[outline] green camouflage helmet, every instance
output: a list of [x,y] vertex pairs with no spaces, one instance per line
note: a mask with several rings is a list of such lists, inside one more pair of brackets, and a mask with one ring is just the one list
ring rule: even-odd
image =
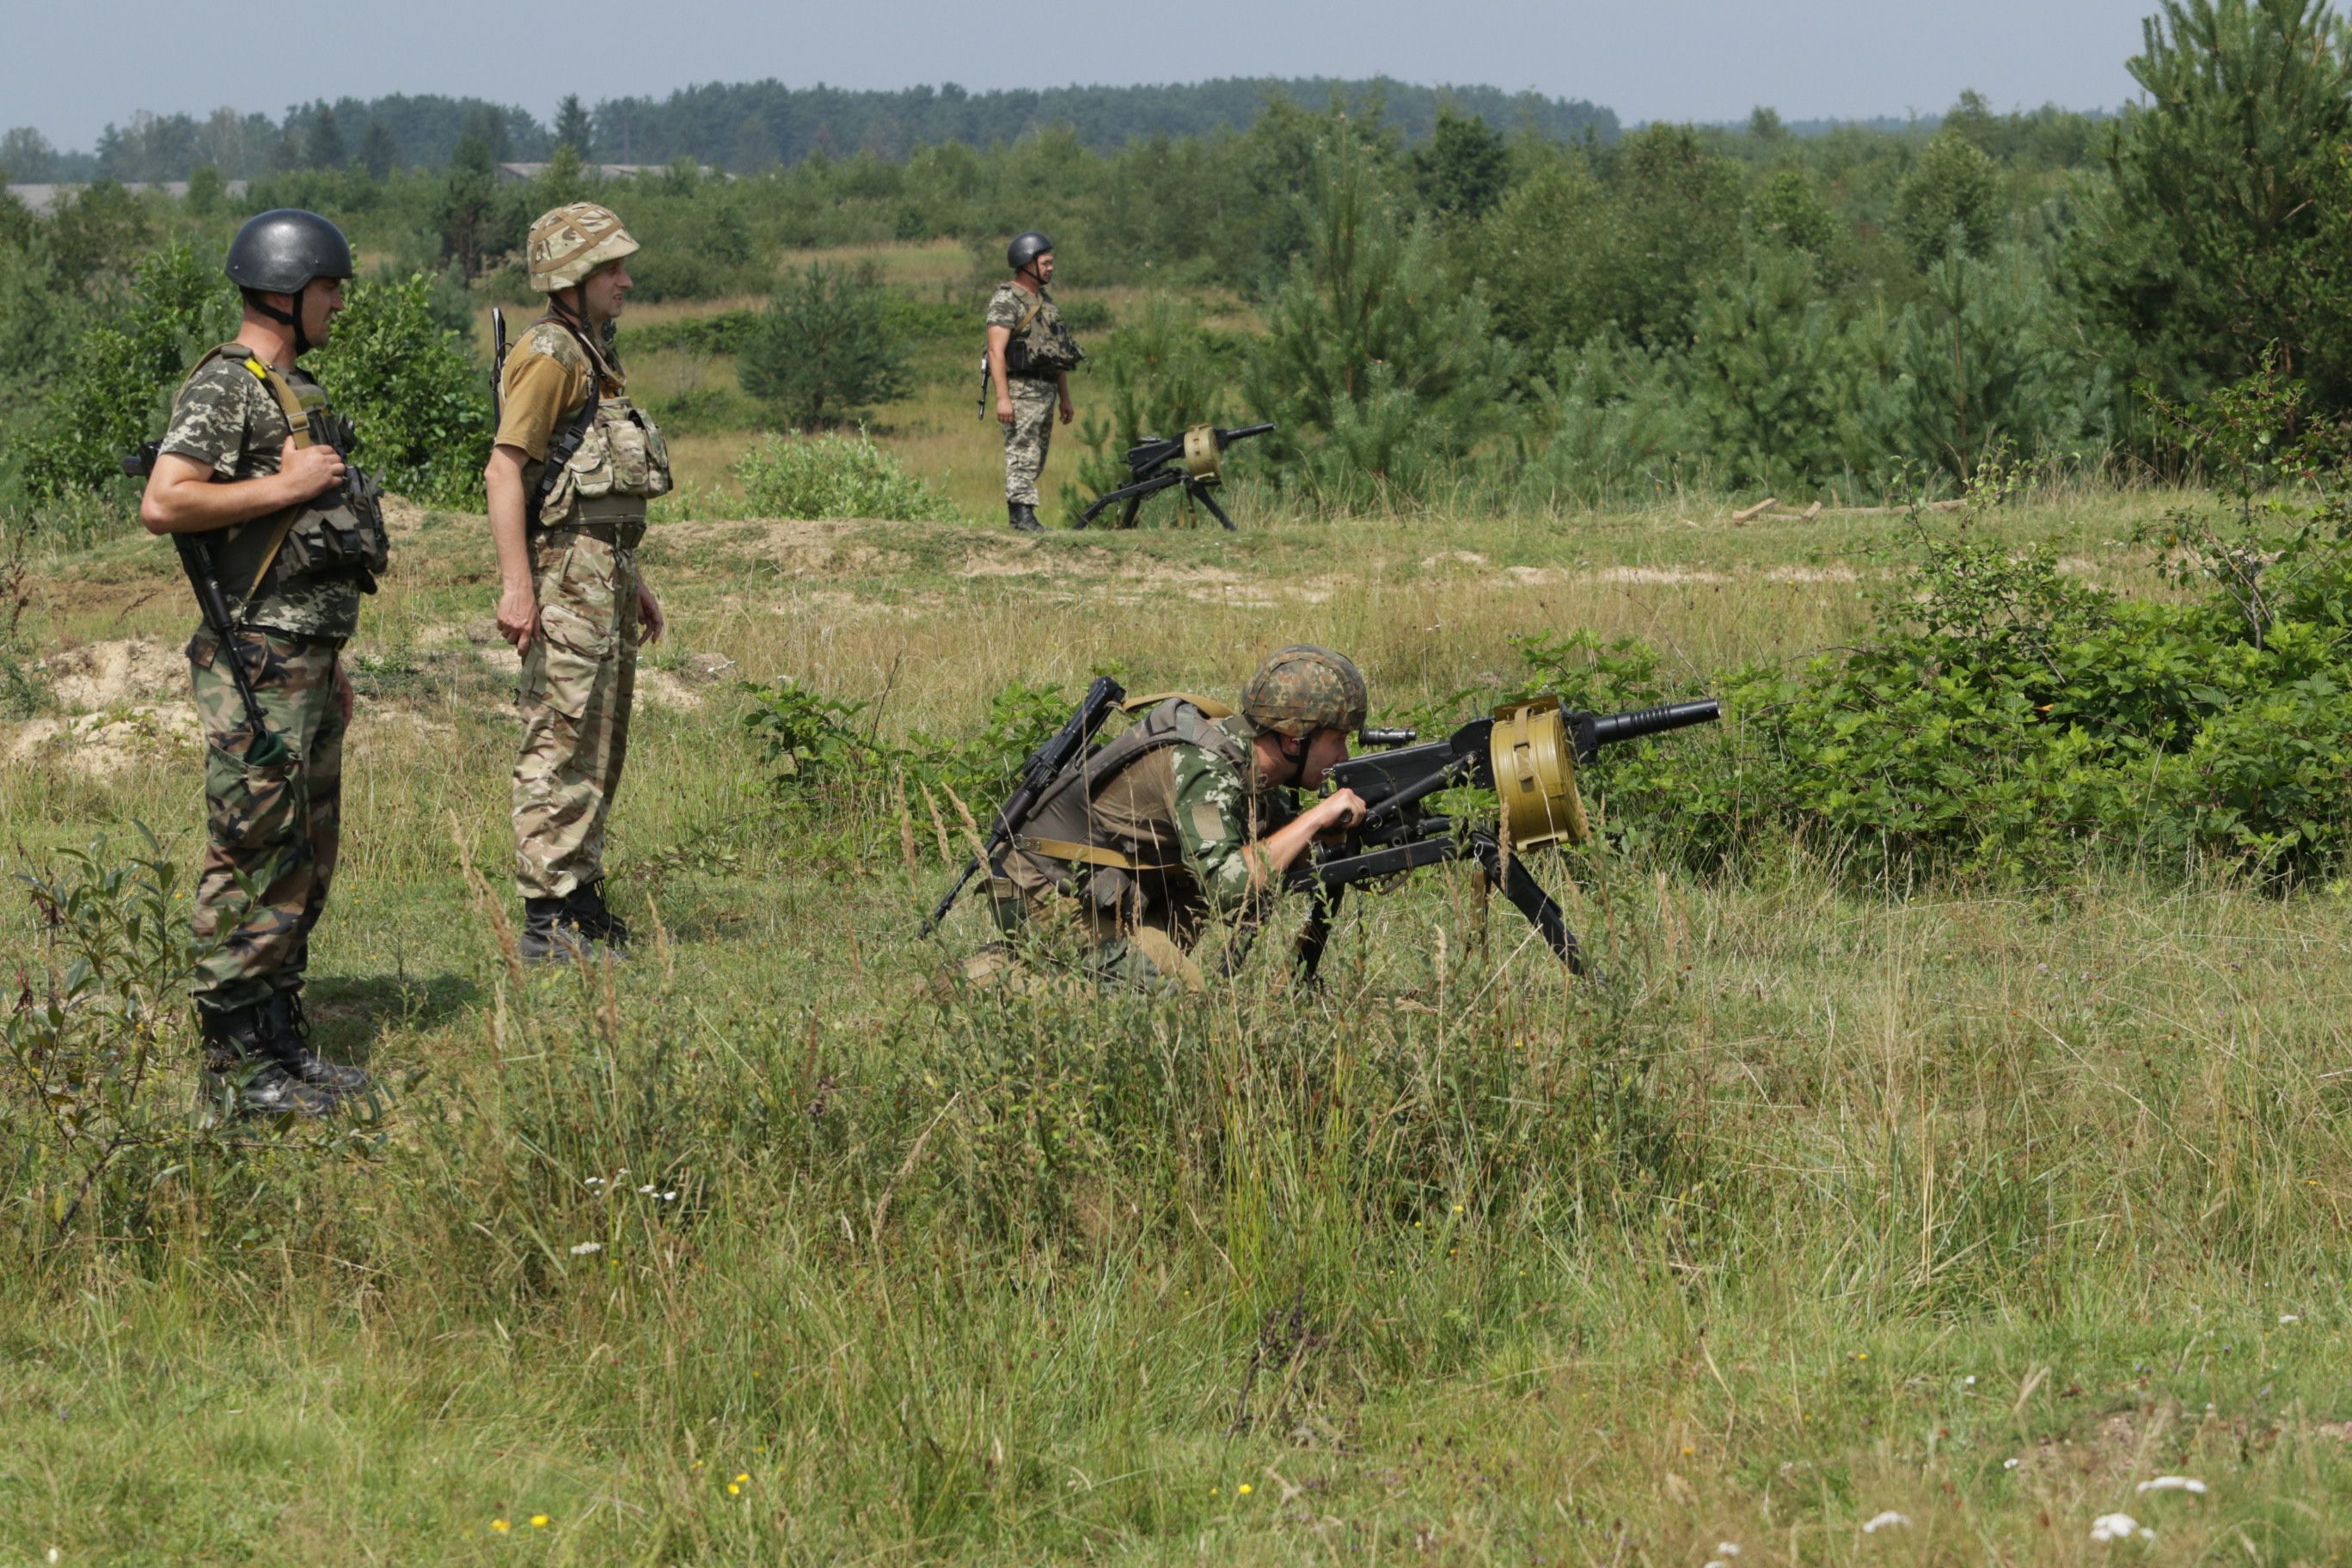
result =
[[1243,691],[1241,712],[1258,729],[1300,739],[1326,727],[1353,733],[1364,725],[1369,707],[1368,686],[1353,663],[1341,654],[1313,645],[1289,645],[1266,657]]

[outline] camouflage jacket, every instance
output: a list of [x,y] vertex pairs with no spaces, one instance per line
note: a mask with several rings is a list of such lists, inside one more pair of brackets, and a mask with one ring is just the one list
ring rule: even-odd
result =
[[[1255,789],[1227,757],[1207,747],[1179,743],[1167,751],[1174,779],[1174,824],[1182,860],[1198,882],[1204,900],[1221,914],[1239,910],[1270,891],[1265,882],[1255,877],[1242,849],[1295,816],[1289,791],[1268,788]],[[1239,716],[1215,721],[1214,727],[1249,748],[1255,731]],[[1245,770],[1255,778],[1255,767]]]
[[1050,380],[1076,367],[1084,359],[1050,294],[1041,290],[1035,295],[1010,282],[1001,285],[988,302],[983,323],[989,327],[1002,327],[1013,334],[1012,343],[1024,344],[1032,364],[1029,370],[1013,374],[1032,379]]
[[[222,357],[205,366],[180,390],[159,450],[205,464],[222,481],[239,481],[278,473],[289,429],[285,414],[268,387],[237,360]],[[304,637],[344,639],[356,633],[362,590],[358,579],[346,573],[315,576],[273,569],[255,591],[253,585],[286,514],[281,510],[208,534],[217,575],[233,605],[244,600],[243,624]],[[285,375],[305,410],[315,413],[328,407],[324,392],[310,376],[297,367]]]
[[[1293,816],[1287,791],[1265,786],[1255,778],[1252,727],[1237,717],[1211,721],[1188,701],[1170,698],[1092,758],[1068,771],[1041,799],[1004,864],[1005,875],[1027,895],[1080,891],[1107,910],[1138,896],[1148,905],[1205,905],[1222,914],[1237,910],[1271,891],[1269,883],[1254,876],[1243,848]],[[1081,865],[1058,847],[1079,844],[1111,850],[1133,863],[1130,868]]]

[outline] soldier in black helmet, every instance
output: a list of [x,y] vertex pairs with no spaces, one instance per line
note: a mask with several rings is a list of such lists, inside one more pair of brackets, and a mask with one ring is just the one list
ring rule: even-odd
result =
[[[226,1110],[321,1114],[369,1084],[363,1070],[322,1061],[310,1048],[300,1001],[309,936],[326,902],[338,851],[341,748],[353,699],[338,652],[356,629],[360,598],[385,566],[387,542],[374,486],[346,460],[350,428],[297,359],[327,341],[354,267],[346,239],[329,220],[309,212],[279,209],[253,217],[233,239],[225,268],[245,299],[237,339],[205,353],[183,384],[150,471],[140,516],[152,533],[199,535],[229,605],[231,637],[201,628],[187,645],[198,715],[205,730],[208,841],[193,904],[198,939],[217,943],[198,967],[194,990],[204,1042],[208,1090]],[[266,732],[250,724],[229,666],[241,665],[267,721]]]
[[1029,230],[1009,243],[1007,258],[1013,276],[990,300],[985,317],[989,384],[994,392],[996,418],[1004,427],[1005,492],[1012,528],[1027,533],[1042,531],[1034,510],[1039,502],[1037,481],[1048,454],[1055,412],[1065,426],[1075,418],[1066,377],[1085,360],[1046,289],[1055,265],[1051,240],[1042,232]]

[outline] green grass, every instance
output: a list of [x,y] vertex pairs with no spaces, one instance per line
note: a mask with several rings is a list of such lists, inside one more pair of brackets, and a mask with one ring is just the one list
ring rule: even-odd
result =
[[[769,792],[731,681],[787,676],[879,707],[884,733],[970,733],[998,688],[1122,668],[1131,687],[1227,690],[1276,643],[1323,640],[1360,654],[1382,712],[1412,709],[1513,668],[1512,632],[1580,628],[1652,640],[1696,693],[1733,662],[1801,657],[1854,635],[1865,584],[1899,566],[1899,517],[1730,524],[1722,500],[1677,497],[1644,511],[1557,521],[1454,516],[1334,525],[1261,509],[1248,532],[1013,537],[952,524],[662,523],[646,551],[675,628],[640,718],[610,853],[621,905],[645,933],[638,962],[611,975],[515,975],[501,954],[511,662],[485,642],[494,580],[481,520],[436,515],[407,532],[353,652],[365,696],[348,766],[345,858],[313,969],[323,1043],[408,1086],[386,1124],[352,1145],[171,1143],[127,1156],[66,1238],[43,1216],[76,1168],[5,1080],[0,1558],[77,1562],[1528,1561],[1780,1563],[2337,1562],[2352,1552],[2344,975],[2352,900],[2325,889],[2282,900],[2120,868],[2027,896],[1856,896],[1801,852],[1736,878],[1692,879],[1598,855],[1540,866],[1612,979],[1570,983],[1508,911],[1442,873],[1350,905],[1318,993],[1287,985],[1274,931],[1237,981],[1196,1002],[942,991],[938,973],[982,935],[976,903],[929,943],[911,926],[946,877],[925,803],[868,778],[787,810]],[[58,755],[0,763],[0,839],[21,868],[105,833],[120,858],[144,821],[193,860],[195,762],[159,742],[103,778]],[[33,652],[123,636],[177,643],[189,620],[160,546],[126,539],[49,563],[25,631]],[[2084,492],[1994,514],[2002,537],[2049,540],[2101,581],[2152,591],[2148,563],[2112,542],[2171,497]],[[0,948],[37,984],[46,948],[27,902],[0,908]],[[2146,1545],[2093,1546],[2092,1518],[2121,1509],[2157,1531]],[[183,1098],[189,1047],[174,1034],[157,1096]],[[2134,1491],[2163,1473],[2203,1479],[2204,1496]]]

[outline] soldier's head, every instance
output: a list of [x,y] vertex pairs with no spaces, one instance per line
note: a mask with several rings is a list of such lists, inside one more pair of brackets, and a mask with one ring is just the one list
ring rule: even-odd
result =
[[327,342],[332,319],[343,307],[343,283],[354,274],[352,257],[347,239],[333,223],[314,213],[298,209],[277,209],[256,216],[241,227],[229,247],[223,270],[240,290],[247,313],[291,328],[296,355]]
[[1008,246],[1007,261],[1016,279],[1025,279],[1041,288],[1050,281],[1054,269],[1053,242],[1043,232],[1032,230],[1015,237]]
[[1255,742],[1263,770],[1275,782],[1310,789],[1320,784],[1327,769],[1349,757],[1348,738],[1363,727],[1369,710],[1368,686],[1353,662],[1341,654],[1313,645],[1289,645],[1266,657],[1243,689],[1241,713],[1257,731]]
[[576,202],[548,211],[534,223],[530,232],[527,264],[530,286],[548,295],[552,308],[598,328],[618,317],[632,282],[625,259],[641,248],[614,212],[596,203]]

